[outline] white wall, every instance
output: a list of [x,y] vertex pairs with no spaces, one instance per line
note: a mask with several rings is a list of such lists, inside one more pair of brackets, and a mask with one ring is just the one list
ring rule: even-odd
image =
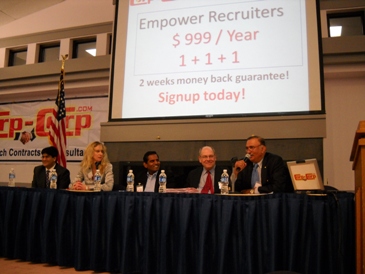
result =
[[76,26],[90,25],[114,21],[114,11],[115,7],[113,4],[113,0],[67,0],[60,3],[12,22],[4,25],[0,27],[0,39],[2,38],[25,35],[32,33],[45,32],[51,31],[55,29],[62,29],[73,28]]
[[325,84],[326,120],[327,136],[324,140],[324,182],[341,190],[354,190],[354,173],[352,169],[352,162],[350,162],[350,155],[355,134],[359,121],[365,120],[365,78],[363,75],[358,77],[352,77],[337,75],[337,77],[326,79]]

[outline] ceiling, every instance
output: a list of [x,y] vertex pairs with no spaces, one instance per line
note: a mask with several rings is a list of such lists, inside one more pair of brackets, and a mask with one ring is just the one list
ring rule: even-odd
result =
[[66,0],[0,0],[0,26],[10,23],[16,20],[51,6],[60,3]]

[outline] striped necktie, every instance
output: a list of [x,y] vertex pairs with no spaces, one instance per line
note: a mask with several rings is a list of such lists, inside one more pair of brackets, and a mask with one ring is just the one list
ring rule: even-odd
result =
[[50,181],[49,174],[50,176],[50,171],[48,168],[46,171],[46,188],[50,188]]

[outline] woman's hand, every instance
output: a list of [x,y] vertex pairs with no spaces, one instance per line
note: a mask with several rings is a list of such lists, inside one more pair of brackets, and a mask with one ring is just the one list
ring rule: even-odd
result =
[[87,190],[87,186],[81,182],[75,182],[72,187],[73,190]]

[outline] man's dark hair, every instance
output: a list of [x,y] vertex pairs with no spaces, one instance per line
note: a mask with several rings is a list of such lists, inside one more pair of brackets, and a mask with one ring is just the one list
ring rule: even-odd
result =
[[41,152],[42,156],[43,154],[47,154],[53,157],[53,158],[58,156],[58,152],[57,148],[56,148],[52,146],[44,148],[43,148]]
[[249,137],[248,136],[247,140],[253,139],[257,139],[260,143],[260,145],[266,146],[266,142],[264,138],[261,137],[256,135],[253,135]]
[[148,157],[151,155],[157,155],[158,159],[159,157],[156,151],[148,151],[144,154],[143,158],[143,162],[147,163],[148,161]]

